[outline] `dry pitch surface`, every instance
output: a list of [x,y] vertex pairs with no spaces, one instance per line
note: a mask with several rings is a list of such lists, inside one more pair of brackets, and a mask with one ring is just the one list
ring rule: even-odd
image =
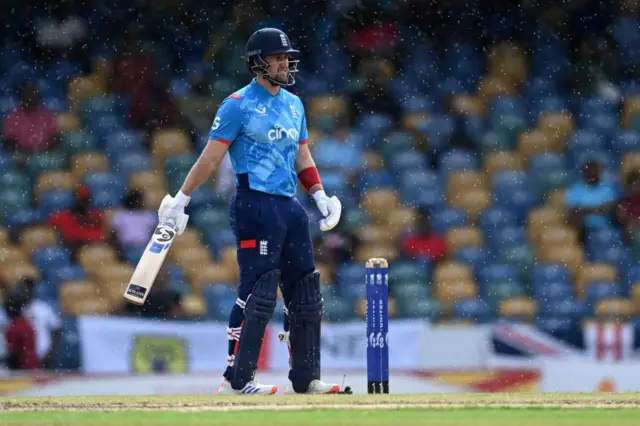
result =
[[640,394],[633,393],[617,394],[469,394],[416,395],[365,395],[238,397],[196,396],[111,397],[25,398],[0,399],[0,424],[33,426],[52,425],[74,426],[79,425],[176,425],[180,426],[224,424],[261,425],[333,425],[367,426],[390,425],[407,426],[420,425],[501,426],[560,425],[565,426],[640,425]]

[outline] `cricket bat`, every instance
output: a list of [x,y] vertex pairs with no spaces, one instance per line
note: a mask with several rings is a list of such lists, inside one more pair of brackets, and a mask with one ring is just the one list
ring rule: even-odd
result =
[[168,221],[159,224],[156,228],[138,263],[124,295],[125,300],[137,305],[143,305],[173,242],[177,234],[177,230],[173,221]]

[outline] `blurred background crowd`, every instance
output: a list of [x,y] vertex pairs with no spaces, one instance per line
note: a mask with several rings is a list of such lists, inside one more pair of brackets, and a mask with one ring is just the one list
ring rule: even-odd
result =
[[[22,0],[0,10],[0,169],[0,296],[6,309],[0,311],[0,327],[5,328],[7,363],[18,369],[66,365],[64,355],[55,356],[66,320],[84,314],[135,315],[164,318],[208,318],[225,322],[234,302],[238,276],[234,238],[228,223],[228,203],[233,194],[233,174],[227,159],[208,183],[197,190],[189,207],[190,227],[175,243],[144,308],[122,304],[122,293],[157,221],[156,209],[165,193],[176,193],[204,144],[219,102],[250,80],[243,57],[247,37],[261,26],[285,30],[301,53],[299,81],[291,90],[305,102],[312,151],[328,194],[338,194],[345,207],[343,221],[334,231],[322,234],[312,220],[317,264],[322,276],[328,322],[364,318],[364,260],[384,256],[390,261],[390,315],[395,318],[428,318],[437,322],[465,324],[501,320],[531,323],[559,335],[593,317],[633,320],[640,311],[640,35],[638,0],[568,1],[308,0],[220,1],[188,0],[38,1]],[[299,197],[313,215],[316,211],[301,187]]]

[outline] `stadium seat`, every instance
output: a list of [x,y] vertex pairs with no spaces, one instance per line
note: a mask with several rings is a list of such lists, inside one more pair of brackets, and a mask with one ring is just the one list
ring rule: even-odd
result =
[[208,263],[202,266],[201,268],[186,274],[195,292],[201,292],[206,285],[215,285],[221,283],[233,283],[237,282],[237,275],[235,271],[231,270],[224,264]]
[[118,174],[111,172],[89,172],[84,175],[82,182],[89,190],[92,195],[99,191],[107,191],[111,190],[115,191],[124,192],[125,185]]
[[434,293],[436,298],[440,303],[444,313],[451,313],[454,305],[459,300],[476,298],[478,295],[478,290],[477,286],[473,280],[462,280],[458,281],[435,281]]
[[466,225],[468,221],[466,214],[461,210],[450,208],[446,208],[439,211],[431,217],[433,230],[440,234],[444,234],[452,228]]
[[490,192],[485,189],[470,189],[460,194],[460,196],[449,201],[449,205],[454,208],[465,212],[470,221],[475,221],[491,204],[492,200]]
[[[12,286],[24,278],[30,278],[36,281],[41,280],[41,273],[27,260],[16,263],[9,263],[4,259],[2,268],[0,271],[0,279],[9,286]],[[4,249],[2,249],[3,253],[4,255]]]
[[52,246],[57,244],[57,237],[55,231],[47,225],[34,225],[23,230],[20,236],[20,244],[23,250],[28,253],[31,253],[38,248],[46,246]]
[[604,281],[614,282],[618,280],[616,268],[610,265],[602,263],[592,264],[587,263],[581,266],[576,277],[576,287],[579,296],[583,296],[585,289],[591,282]]
[[361,262],[363,263],[372,258],[384,258],[391,262],[396,260],[399,256],[399,251],[394,245],[390,244],[378,244],[374,246],[360,246],[356,251],[354,258],[356,262]]
[[65,169],[66,163],[66,156],[61,151],[52,151],[50,152],[34,154],[27,157],[25,167],[28,175],[34,177],[44,171]]
[[126,284],[130,281],[134,271],[134,267],[129,264],[117,262],[103,267],[97,271],[95,283],[100,287],[104,287],[108,283],[113,283],[117,282]]
[[490,258],[490,256],[485,248],[478,246],[468,246],[466,247],[462,247],[458,249],[453,257],[454,260],[468,265],[476,272],[477,271],[486,265]]
[[622,296],[622,290],[615,282],[601,281],[598,281],[587,284],[583,291],[585,292],[580,297],[587,302],[588,307],[595,307],[600,300]]
[[499,307],[499,312],[500,316],[512,319],[516,319],[529,322],[533,321],[538,310],[536,302],[526,297],[516,297],[501,301]]
[[57,114],[56,118],[57,126],[61,134],[68,134],[68,133],[80,130],[81,126],[79,117],[73,112],[65,112]]
[[414,227],[417,219],[416,211],[412,208],[408,207],[401,207],[391,211],[387,218],[387,226],[393,236],[396,237],[402,233],[407,232]]
[[84,246],[78,250],[77,255],[78,262],[83,268],[89,276],[90,278],[97,277],[100,269],[113,264],[117,263],[116,253],[111,247],[105,244],[92,244],[94,245]]
[[575,126],[572,116],[567,113],[544,113],[539,115],[537,121],[537,128],[550,138],[552,142],[552,146],[554,150],[564,150],[566,140],[573,131]]
[[[533,293],[535,298],[541,306],[541,311],[543,311],[546,306],[551,303],[575,298],[575,290],[571,283],[564,281],[546,281],[548,282],[534,284]],[[551,314],[550,312],[546,312],[547,314]]]
[[514,265],[503,263],[491,263],[479,269],[477,273],[478,277],[478,281],[482,288],[487,288],[491,283],[500,282],[516,282],[520,279],[518,277],[519,271]]
[[569,270],[566,266],[559,264],[547,264],[537,263],[533,268],[531,281],[534,287],[544,286],[548,282],[553,282],[557,281],[571,283],[571,275]]
[[523,170],[525,166],[523,157],[518,152],[512,151],[501,151],[487,154],[484,158],[484,168],[490,178],[503,171],[514,171]]
[[98,144],[96,139],[93,135],[83,131],[73,131],[63,135],[61,147],[64,152],[70,155],[80,152],[87,151],[93,151],[98,149]]
[[632,301],[625,298],[617,297],[612,297],[606,299],[600,300],[594,308],[594,312],[597,318],[601,319],[606,318],[611,319],[624,320],[628,321],[635,312],[635,310]]
[[161,167],[164,165],[164,161],[170,156],[191,151],[190,143],[186,134],[180,130],[174,129],[161,129],[163,130],[158,130],[152,135],[151,150],[152,156],[157,167]]
[[71,159],[71,171],[76,182],[82,181],[85,174],[91,172],[107,172],[109,169],[109,162],[105,154],[95,151],[97,152],[84,152],[75,154]]
[[151,188],[162,189],[165,193],[166,183],[163,174],[157,171],[147,170],[142,170],[133,173],[130,177],[128,184],[128,188],[132,189],[137,188],[146,191]]
[[480,323],[486,322],[492,319],[493,315],[491,307],[482,299],[460,299],[454,305],[453,312],[453,316],[459,318],[471,319],[475,322]]
[[479,172],[470,170],[465,170],[463,171],[454,172],[448,177],[446,189],[447,198],[450,200],[454,199],[462,193],[471,188],[489,189],[485,176]]
[[365,212],[369,214],[374,221],[384,223],[388,213],[396,208],[398,204],[398,197],[395,191],[388,189],[374,189],[368,191],[362,196],[361,205]]
[[433,282],[442,282],[467,281],[473,280],[472,270],[466,265],[458,262],[448,261],[439,264],[435,269],[433,277]]
[[398,307],[398,312],[400,316],[407,318],[416,318],[425,319],[431,321],[437,321],[442,314],[442,306],[436,299],[432,298],[420,299],[411,298],[407,299],[397,299]]
[[53,191],[49,191],[42,194],[39,200],[39,212],[43,217],[47,217],[52,214],[61,211],[69,209],[73,206],[74,196],[71,191],[63,190],[57,190]]
[[445,236],[446,245],[448,253],[455,253],[459,248],[470,246],[482,246],[483,242],[483,238],[481,232],[473,226],[465,226],[463,227],[457,227],[449,230]]
[[574,228],[560,225],[554,225],[542,230],[539,235],[537,243],[537,248],[539,252],[541,252],[551,247],[566,246],[578,246],[578,235]]
[[464,170],[475,170],[478,166],[477,156],[474,153],[457,150],[453,150],[443,154],[440,158],[439,163],[439,169],[442,174],[447,175],[454,172]]
[[383,243],[393,241],[395,236],[391,230],[387,227],[382,226],[378,225],[365,225],[357,230],[356,234],[359,240],[363,244],[372,244]]
[[66,266],[70,266],[71,262],[70,253],[64,248],[60,246],[47,246],[45,247],[36,248],[32,253],[31,258],[34,266],[39,270],[46,274],[48,270],[60,268]]
[[629,153],[640,152],[640,131],[623,131],[614,138],[612,142],[612,149],[613,153],[621,157]]
[[186,316],[191,317],[200,317],[204,316],[207,312],[207,306],[204,299],[200,295],[194,294],[187,294],[183,296],[181,302],[181,306]]
[[571,272],[572,276],[576,276],[584,263],[585,259],[583,250],[579,248],[570,246],[563,247],[553,247],[541,253],[539,257],[542,262],[556,264],[560,264],[566,267]]
[[40,198],[43,193],[54,190],[71,191],[75,189],[76,183],[73,176],[70,172],[59,170],[53,171],[45,171],[38,175],[34,192],[36,197]]

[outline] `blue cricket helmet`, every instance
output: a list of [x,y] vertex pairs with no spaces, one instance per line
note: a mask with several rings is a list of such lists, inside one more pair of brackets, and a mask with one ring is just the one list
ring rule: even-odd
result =
[[[295,82],[295,75],[298,71],[297,67],[299,60],[293,60],[291,55],[300,53],[299,51],[293,48],[287,34],[280,30],[275,28],[264,28],[254,32],[248,39],[245,49],[245,56],[249,70],[255,74],[261,74],[270,82],[275,85],[286,86],[292,86]],[[267,69],[268,65],[265,59],[267,56],[281,54],[285,53],[289,55],[289,71],[286,83],[280,82],[269,76]]]

